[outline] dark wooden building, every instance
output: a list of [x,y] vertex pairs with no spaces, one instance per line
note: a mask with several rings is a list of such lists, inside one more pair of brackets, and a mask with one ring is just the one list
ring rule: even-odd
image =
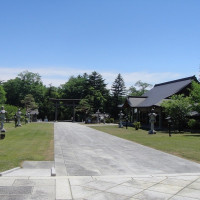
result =
[[129,113],[130,119],[131,122],[138,121],[140,121],[142,125],[148,125],[149,123],[149,119],[148,115],[152,109],[153,108],[155,109],[154,110],[157,114],[157,119],[156,126],[160,129],[161,129],[166,120],[164,120],[166,116],[165,117],[162,111],[161,104],[163,101],[167,101],[170,100],[170,97],[176,94],[183,94],[186,96],[190,95],[189,94],[189,90],[191,86],[192,81],[197,81],[196,77],[194,76],[193,76],[185,78],[171,81],[158,84],[157,84],[150,90],[143,95],[139,97],[133,96],[128,96],[123,106],[123,110],[124,109]]

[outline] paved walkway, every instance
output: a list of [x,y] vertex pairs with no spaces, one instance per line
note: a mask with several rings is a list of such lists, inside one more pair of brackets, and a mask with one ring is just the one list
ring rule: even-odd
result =
[[177,174],[175,175],[164,175],[142,176],[93,176],[59,177],[12,177],[0,177],[0,199],[3,200],[71,200],[135,200],[200,200],[200,174],[190,174],[184,175]]
[[19,169],[3,175],[0,179],[0,200],[95,200],[167,200],[200,200],[200,165],[159,151],[118,138],[112,136],[78,124],[70,123],[55,123],[55,164],[57,176],[51,178],[49,169],[54,163],[50,162],[33,163],[29,162],[24,162],[24,169]]
[[200,165],[196,163],[147,147],[101,132],[85,126],[74,123],[55,123],[55,164],[57,175],[62,176],[64,175],[77,176],[116,175],[136,175],[163,174],[186,173],[200,173]]

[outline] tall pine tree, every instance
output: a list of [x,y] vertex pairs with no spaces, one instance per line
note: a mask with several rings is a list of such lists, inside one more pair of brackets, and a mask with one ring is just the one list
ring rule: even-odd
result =
[[126,93],[126,89],[124,81],[121,75],[122,74],[118,74],[117,78],[115,80],[112,85],[111,92],[112,90],[113,106],[112,104],[113,109],[113,113],[115,118],[116,118],[118,113],[117,106],[123,103],[123,97]]

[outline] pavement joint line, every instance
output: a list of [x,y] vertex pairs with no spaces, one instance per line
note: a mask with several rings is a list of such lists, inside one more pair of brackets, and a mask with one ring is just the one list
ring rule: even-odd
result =
[[68,179],[69,188],[71,196],[71,197],[73,200],[73,196],[71,188],[70,180]]
[[[175,194],[173,195],[175,196],[179,194],[177,193],[179,193],[190,185],[197,181],[199,178],[198,176],[198,178],[191,182],[187,185],[184,187],[179,191]],[[178,195],[181,196],[183,195]],[[170,199],[173,197],[169,198]]]
[[[160,184],[161,182],[167,179],[167,177],[165,177],[165,179],[158,182],[144,189],[138,193],[133,195],[132,197],[133,197],[145,191],[146,190],[147,190],[153,186]],[[159,192],[160,193],[162,193],[169,194],[164,192]],[[151,190],[149,191],[154,191],[152,190]],[[156,192],[158,192],[157,190]],[[133,180],[134,180],[134,179],[133,178]]]

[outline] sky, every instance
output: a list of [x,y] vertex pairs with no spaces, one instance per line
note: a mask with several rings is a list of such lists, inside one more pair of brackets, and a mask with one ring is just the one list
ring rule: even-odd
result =
[[96,71],[102,75],[109,88],[117,76],[120,72],[124,80],[127,88],[134,84],[139,80],[153,84],[169,81],[194,75],[198,78],[200,62],[200,0],[0,0],[0,79],[5,81],[14,78],[21,72],[26,70],[40,74],[44,84],[58,86],[65,83],[72,75],[76,76],[85,72],[89,74],[93,71]]

